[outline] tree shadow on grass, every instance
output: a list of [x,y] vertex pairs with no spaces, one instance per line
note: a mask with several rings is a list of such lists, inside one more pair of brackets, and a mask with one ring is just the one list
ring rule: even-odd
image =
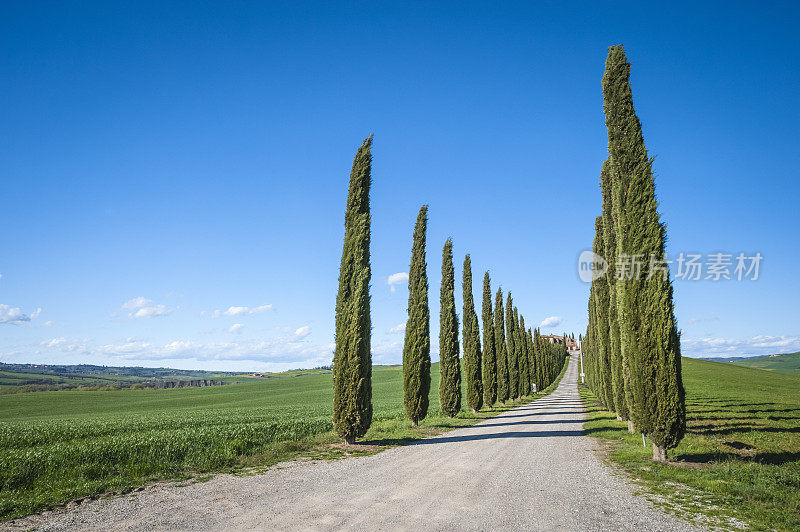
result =
[[675,461],[681,461],[693,463],[700,463],[721,462],[730,461],[744,463],[755,463],[769,465],[780,465],[789,462],[794,462],[800,460],[800,452],[757,452],[750,455],[744,455],[732,452],[716,451],[701,453],[680,453],[675,455]]
[[694,426],[687,427],[687,432],[704,435],[715,435],[719,436],[740,433],[765,432],[766,433],[800,433],[800,426],[792,427],[767,427],[750,425],[736,424],[720,425]]

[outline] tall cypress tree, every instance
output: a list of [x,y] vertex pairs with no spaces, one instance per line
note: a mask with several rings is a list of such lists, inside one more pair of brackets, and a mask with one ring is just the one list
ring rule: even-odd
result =
[[483,333],[483,381],[484,401],[489,408],[494,405],[497,400],[497,357],[494,339],[493,313],[492,309],[490,279],[488,270],[484,275],[483,290],[482,315]]
[[509,379],[505,333],[502,289],[498,288],[495,299],[494,323],[495,345],[497,356],[497,369],[498,399],[501,403],[505,403],[509,398]]
[[464,258],[462,280],[463,310],[462,318],[463,322],[463,333],[462,331],[464,354],[464,364],[466,383],[466,395],[467,405],[475,412],[481,409],[483,405],[482,363],[482,358],[478,320],[475,309],[472,288],[471,261],[469,253]]
[[[534,336],[530,327],[527,331],[527,335],[526,339],[529,356],[529,371],[530,377],[529,381],[530,385],[529,389],[531,394],[534,391],[533,386],[536,382],[537,369],[536,364],[537,364],[535,347]],[[538,384],[536,390],[538,393]]]
[[649,436],[653,442],[655,459],[664,460],[668,449],[676,446],[685,433],[685,394],[682,382],[679,335],[674,313],[672,284],[664,262],[665,254],[666,226],[660,221],[651,159],[647,153],[639,119],[635,113],[630,82],[630,67],[622,45],[609,48],[603,80],[604,109],[608,136],[608,148],[616,175],[612,188],[617,263],[639,257],[644,259],[639,272],[616,281],[618,318],[620,326],[620,340],[624,370],[627,363],[631,391],[628,412],[636,428]]
[[[622,356],[620,350],[620,336],[617,318],[616,284],[616,247],[615,224],[613,214],[613,201],[612,197],[613,181],[613,176],[611,159],[609,158],[603,164],[601,172],[601,186],[603,205],[602,210],[604,238],[604,258],[608,266],[605,277],[608,287],[608,346],[611,370],[611,380],[613,407],[619,420],[628,420],[627,402],[625,398],[625,379],[623,373]],[[579,340],[583,339],[579,335]]]
[[371,154],[372,134],[357,151],[351,171],[345,215],[345,234],[340,269],[335,318],[335,348],[333,360],[333,386],[334,390],[333,425],[337,432],[348,444],[352,444],[356,438],[364,435],[370,427],[372,418],[371,355],[371,325],[369,288],[371,278],[370,255],[370,230],[371,220],[369,200],[371,181]]
[[[597,390],[598,396],[607,408],[613,410],[614,405],[611,380],[612,374],[610,363],[610,351],[608,343],[608,311],[609,299],[607,277],[601,276],[593,281],[595,288],[594,296],[595,300],[594,308],[595,316],[594,324],[595,342],[595,353],[597,357],[598,383],[599,389]],[[605,249],[604,242],[603,216],[597,216],[595,222],[595,228],[596,232],[593,250],[595,254],[602,255]]]
[[526,396],[530,394],[529,359],[526,338],[526,333],[524,317],[520,315],[517,330],[517,343],[519,347],[520,374],[519,381],[519,396]]
[[411,260],[409,272],[409,288],[408,319],[406,328],[403,355],[404,403],[409,418],[414,426],[427,416],[431,377],[430,342],[428,292],[426,253],[427,205],[423,205],[419,212],[414,229]]
[[517,352],[515,344],[516,335],[514,333],[516,322],[513,310],[514,310],[511,292],[508,292],[506,302],[506,332],[507,354],[509,398],[514,399],[518,398],[518,367]]
[[439,338],[440,352],[440,380],[439,393],[442,412],[449,417],[455,416],[461,410],[461,375],[459,354],[458,325],[454,295],[454,270],[452,256],[452,240],[448,239],[443,247],[442,262],[442,280],[440,296],[441,307],[440,314],[440,334]]

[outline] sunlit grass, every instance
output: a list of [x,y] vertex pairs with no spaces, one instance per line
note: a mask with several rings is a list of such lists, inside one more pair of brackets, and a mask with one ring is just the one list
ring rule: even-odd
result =
[[580,392],[589,409],[585,430],[589,435],[602,438],[610,443],[609,458],[634,476],[642,480],[649,491],[670,502],[678,512],[693,515],[701,514],[723,524],[733,525],[737,521],[746,522],[756,530],[800,530],[800,376],[780,374],[706,361],[683,359],[683,374],[687,395],[687,434],[678,447],[670,452],[668,464],[653,463],[650,442],[644,448],[639,434],[628,434],[626,424],[618,421],[613,414],[602,409],[587,388],[581,387]]

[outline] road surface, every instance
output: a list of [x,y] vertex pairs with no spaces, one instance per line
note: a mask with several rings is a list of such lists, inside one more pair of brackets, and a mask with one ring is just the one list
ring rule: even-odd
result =
[[692,525],[660,511],[642,497],[633,495],[633,487],[597,457],[595,441],[582,433],[583,411],[576,386],[578,360],[573,356],[559,388],[551,395],[478,424],[370,456],[333,461],[295,462],[259,475],[240,477],[220,474],[207,482],[184,486],[164,484],[121,497],[106,499],[17,521],[14,525],[22,528],[41,527],[46,530],[231,529],[292,530],[327,530],[348,528],[358,530],[587,530],[638,531],[693,530]]

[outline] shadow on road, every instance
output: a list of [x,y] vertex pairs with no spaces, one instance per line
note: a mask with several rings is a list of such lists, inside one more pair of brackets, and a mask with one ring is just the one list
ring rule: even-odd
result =
[[561,437],[576,436],[584,436],[584,430],[556,430],[554,431],[539,431],[517,432],[507,432],[488,434],[478,434],[458,436],[433,437],[415,442],[411,445],[423,445],[483,440],[492,439],[517,438]]

